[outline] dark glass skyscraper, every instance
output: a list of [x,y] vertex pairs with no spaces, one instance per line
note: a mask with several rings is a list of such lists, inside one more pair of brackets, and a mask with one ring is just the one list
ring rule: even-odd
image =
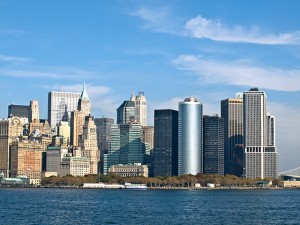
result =
[[216,115],[217,116],[209,116],[205,115],[207,116],[203,116],[203,163],[204,161],[203,170],[204,173],[214,174],[218,174],[223,175],[224,173],[224,119]]
[[153,176],[174,176],[178,175],[178,111],[173,110],[169,109],[163,110],[154,110],[154,140],[153,163]]
[[243,174],[243,155],[244,150],[243,143],[243,98],[229,98],[221,101],[221,116],[224,120],[224,173],[234,175],[241,177]]

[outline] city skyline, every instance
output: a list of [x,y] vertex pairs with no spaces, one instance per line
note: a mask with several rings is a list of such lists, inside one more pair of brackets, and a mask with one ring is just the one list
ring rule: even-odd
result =
[[268,95],[268,110],[276,119],[277,148],[279,155],[279,170],[283,171],[297,167],[300,156],[297,139],[300,132],[300,81],[299,58],[300,30],[298,10],[300,5],[299,1],[279,2],[272,3],[256,1],[246,2],[229,1],[225,3],[219,2],[196,1],[191,4],[180,1],[121,1],[116,1],[91,1],[87,4],[81,1],[71,3],[54,1],[50,2],[28,3],[13,1],[2,1],[0,5],[1,12],[0,19],[0,71],[1,83],[0,118],[7,117],[7,108],[9,104],[28,105],[29,100],[38,100],[41,118],[47,118],[47,94],[51,91],[67,91],[80,93],[85,81],[92,104],[92,114],[97,118],[104,116],[116,119],[116,110],[123,101],[129,99],[132,92],[137,95],[139,91],[144,91],[147,98],[148,110],[148,124],[153,126],[154,109],[171,109],[178,110],[178,102],[191,95],[197,98],[203,105],[204,115],[220,114],[220,101],[227,98],[233,98],[236,92],[246,91],[253,87],[257,87]]

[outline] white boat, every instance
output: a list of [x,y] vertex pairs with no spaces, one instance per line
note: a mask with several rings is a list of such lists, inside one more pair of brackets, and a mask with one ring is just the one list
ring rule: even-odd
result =
[[147,190],[147,185],[145,184],[137,184],[127,183],[127,181],[124,185],[125,189],[129,189],[140,190]]

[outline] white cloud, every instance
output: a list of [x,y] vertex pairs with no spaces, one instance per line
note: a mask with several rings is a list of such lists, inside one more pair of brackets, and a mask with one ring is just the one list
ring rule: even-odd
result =
[[176,35],[180,34],[177,24],[178,23],[177,19],[171,17],[169,8],[157,8],[153,9],[142,7],[137,10],[130,15],[135,16],[143,20],[144,22],[143,28],[146,29],[151,29],[158,32],[168,33]]
[[272,67],[266,68],[253,65],[249,62],[245,61],[221,62],[217,61],[211,61],[203,59],[193,55],[182,55],[173,61],[180,69],[190,71],[198,75],[200,80],[205,83],[209,83],[213,84],[215,83],[256,87],[272,90],[287,91],[300,91],[300,69],[286,70]]
[[4,55],[0,55],[0,61],[13,63],[20,62],[27,62],[31,61],[30,59],[22,57],[8,56]]
[[187,31],[189,36],[196,38],[205,38],[210,39],[215,41],[234,42],[239,42],[261,44],[275,45],[282,44],[300,44],[300,31],[293,32],[289,33],[281,33],[277,34],[267,33],[263,33],[258,27],[246,28],[245,27],[236,25],[232,26],[228,26],[224,24],[218,20],[211,20],[200,15],[186,22],[185,27]]
[[97,75],[96,74],[92,72],[73,69],[57,68],[26,69],[20,69],[15,68],[11,69],[0,69],[0,76],[12,77],[21,78],[36,78],[63,79],[78,79],[95,77]]

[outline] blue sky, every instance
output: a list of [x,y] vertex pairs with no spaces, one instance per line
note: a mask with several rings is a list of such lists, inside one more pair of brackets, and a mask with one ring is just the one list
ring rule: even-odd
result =
[[184,1],[180,0],[164,1],[127,1],[123,0],[99,1],[56,1],[30,1],[0,0],[0,77],[1,81],[0,96],[0,117],[7,117],[7,106],[12,103],[27,105],[31,99],[37,99],[40,105],[41,117],[47,118],[47,92],[56,90],[81,92],[83,82],[87,82],[87,90],[92,100],[93,114],[97,117],[103,116],[116,118],[116,109],[122,102],[130,97],[131,92],[144,91],[148,101],[148,123],[153,125],[153,110],[161,108],[178,108],[178,102],[188,95],[196,96],[204,104],[204,114],[220,113],[220,101],[255,86],[267,92],[268,100],[268,110],[277,119],[277,144],[280,160],[280,171],[299,167],[300,151],[298,140],[300,132],[300,2],[296,0],[260,1]]

